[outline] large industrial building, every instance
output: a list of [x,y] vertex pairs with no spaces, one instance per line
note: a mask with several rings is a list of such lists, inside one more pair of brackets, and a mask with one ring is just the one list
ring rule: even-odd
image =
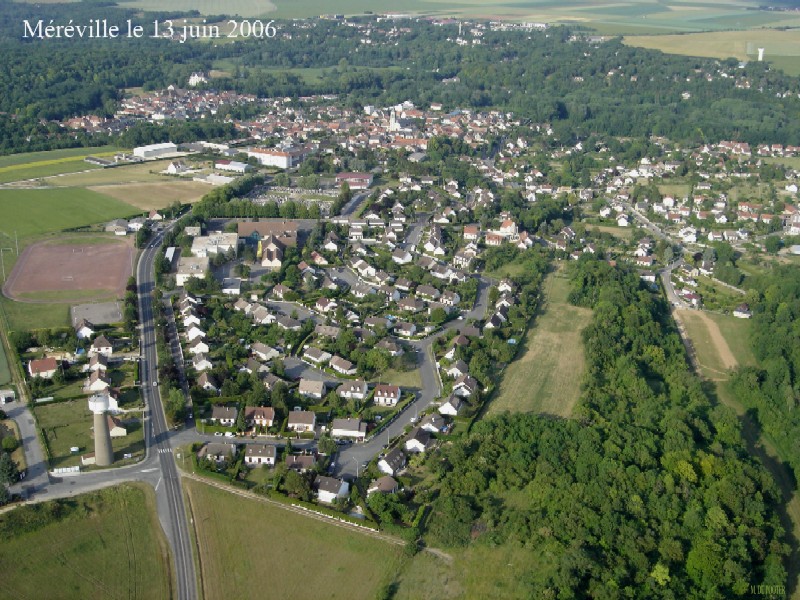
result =
[[146,159],[157,158],[170,155],[177,153],[177,145],[172,143],[165,143],[153,144],[134,148],[133,155],[139,158]]

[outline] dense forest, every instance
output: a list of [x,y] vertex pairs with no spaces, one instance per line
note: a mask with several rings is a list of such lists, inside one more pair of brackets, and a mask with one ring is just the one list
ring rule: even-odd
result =
[[533,415],[506,415],[477,423],[469,435],[447,446],[429,462],[442,480],[428,523],[427,540],[435,546],[508,545],[535,550],[542,564],[519,575],[531,598],[724,598],[747,594],[753,584],[785,585],[786,572],[782,563],[788,549],[774,508],[781,496],[766,471],[749,457],[741,439],[737,417],[726,407],[711,405],[697,378],[689,374],[684,350],[662,297],[642,289],[636,273],[585,257],[573,265],[571,301],[594,309],[593,321],[584,332],[587,367],[583,394],[575,420],[559,420]]
[[[83,136],[65,132],[51,121],[86,113],[111,114],[123,88],[159,89],[171,84],[183,85],[192,70],[210,70],[219,60],[230,66],[230,77],[212,81],[217,87],[269,97],[331,93],[340,95],[351,107],[371,103],[386,105],[409,99],[423,106],[437,100],[449,108],[462,107],[512,109],[519,117],[535,122],[551,122],[559,140],[566,141],[596,133],[617,136],[663,135],[680,141],[727,140],[800,144],[800,106],[798,81],[757,62],[739,70],[736,61],[718,61],[673,56],[623,45],[619,39],[597,44],[579,40],[581,32],[562,27],[543,32],[485,32],[479,45],[460,46],[453,43],[456,25],[436,26],[426,21],[403,21],[403,33],[390,32],[392,24],[370,22],[373,44],[361,44],[365,31],[330,21],[279,22],[280,33],[275,39],[231,44],[175,43],[159,39],[71,40],[22,40],[22,19],[51,18],[56,22],[84,22],[101,15],[120,25],[127,17],[143,23],[172,16],[165,13],[138,14],[126,9],[94,3],[32,5],[0,3],[0,49],[6,58],[0,66],[0,139],[3,152],[87,143]],[[323,68],[319,80],[281,69]],[[739,76],[749,79],[748,90],[733,85]]]
[[751,280],[751,294],[758,293],[758,299],[750,305],[753,313],[751,343],[760,367],[741,367],[733,378],[734,392],[747,408],[754,409],[764,431],[776,444],[794,471],[796,480],[800,480],[800,412],[797,405],[800,400],[800,270],[792,266],[781,266],[769,273]]

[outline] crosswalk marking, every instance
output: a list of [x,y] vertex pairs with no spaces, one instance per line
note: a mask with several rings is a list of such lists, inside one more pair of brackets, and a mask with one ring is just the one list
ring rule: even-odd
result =
[[166,454],[171,453],[171,448],[159,448],[157,449],[159,454]]

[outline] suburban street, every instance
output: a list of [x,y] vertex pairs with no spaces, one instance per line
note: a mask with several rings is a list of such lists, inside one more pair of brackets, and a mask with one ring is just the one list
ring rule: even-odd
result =
[[163,236],[161,232],[141,254],[137,269],[139,312],[142,335],[141,343],[142,383],[149,422],[145,423],[145,443],[151,455],[156,456],[161,476],[155,487],[159,519],[172,548],[177,582],[177,597],[183,600],[192,600],[197,597],[195,565],[192,550],[192,545],[183,498],[181,482],[169,438],[169,431],[162,405],[158,383],[158,371],[155,327],[153,309],[153,292],[155,288],[154,259]]

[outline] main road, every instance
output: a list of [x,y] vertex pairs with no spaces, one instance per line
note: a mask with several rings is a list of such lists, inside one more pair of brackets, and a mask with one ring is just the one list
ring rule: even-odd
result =
[[156,457],[161,476],[155,487],[159,519],[172,548],[174,560],[177,585],[177,597],[181,600],[193,600],[197,599],[196,573],[181,483],[169,437],[169,431],[162,404],[158,379],[157,349],[153,308],[155,285],[154,260],[163,237],[163,231],[142,252],[137,267],[139,318],[141,329],[141,368],[142,388],[149,418],[145,423],[145,436],[150,453]]

